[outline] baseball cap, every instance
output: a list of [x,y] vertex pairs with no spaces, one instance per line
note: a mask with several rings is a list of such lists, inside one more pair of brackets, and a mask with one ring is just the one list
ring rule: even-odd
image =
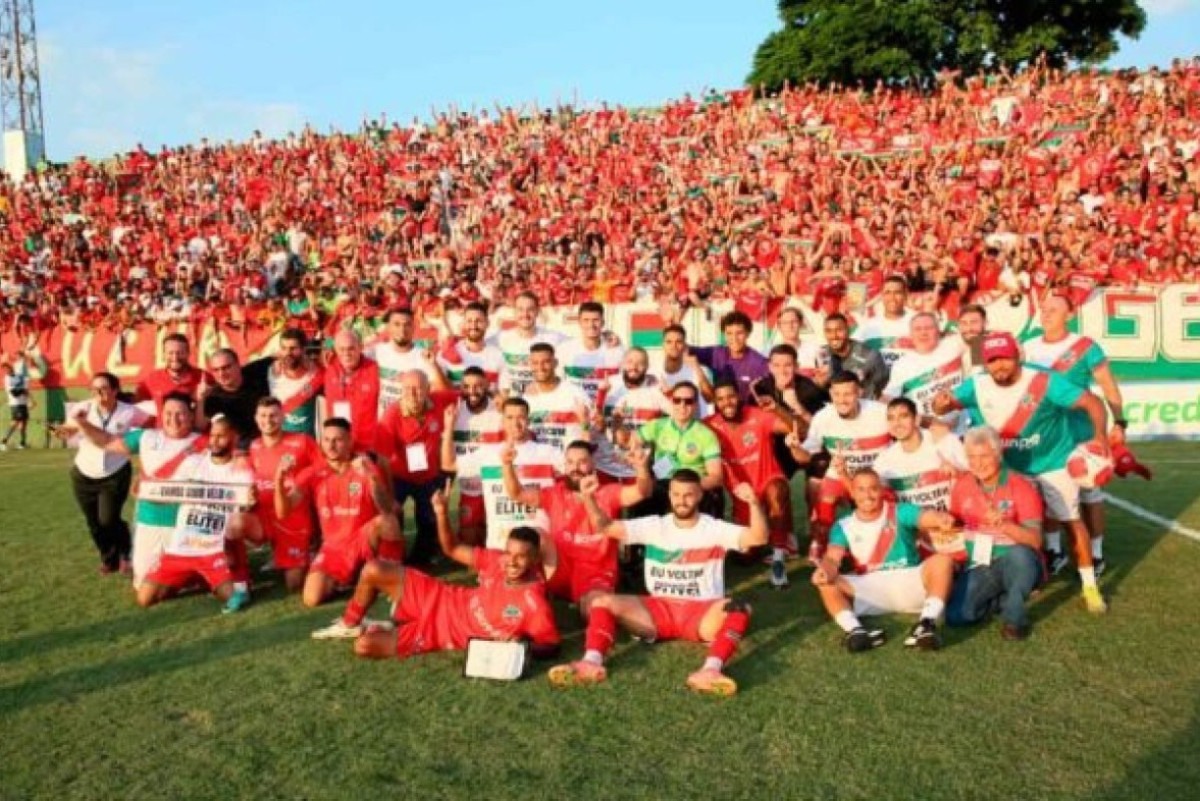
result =
[[995,332],[987,335],[982,343],[982,355],[985,362],[995,359],[1004,358],[1019,359],[1019,348],[1015,339],[1012,335],[1006,332]]

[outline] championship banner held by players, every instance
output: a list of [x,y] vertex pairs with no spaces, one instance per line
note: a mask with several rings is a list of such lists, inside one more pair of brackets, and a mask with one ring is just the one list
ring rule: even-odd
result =
[[138,498],[145,501],[182,504],[202,504],[214,506],[249,507],[254,504],[253,486],[246,484],[227,484],[180,481],[158,481],[144,480],[139,483]]

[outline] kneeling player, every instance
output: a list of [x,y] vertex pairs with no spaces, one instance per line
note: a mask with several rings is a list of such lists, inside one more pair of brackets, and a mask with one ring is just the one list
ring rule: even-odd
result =
[[[344,614],[330,626],[312,633],[315,639],[356,638],[355,653],[364,658],[403,658],[433,651],[466,649],[470,639],[509,641],[525,638],[530,639],[536,657],[556,654],[560,640],[551,609],[545,597],[540,568],[539,534],[533,528],[519,527],[510,530],[503,553],[461,544],[450,528],[444,493],[436,492],[432,499],[442,549],[449,557],[478,573],[479,587],[471,588],[446,584],[418,570],[376,560],[367,564]],[[363,625],[366,613],[381,592],[391,600],[393,624]]]
[[[885,503],[880,477],[870,467],[855,474],[850,489],[857,510],[835,523],[825,557],[815,568],[812,580],[828,613],[845,632],[845,647],[855,653],[883,645],[887,638],[882,630],[867,630],[858,617],[895,613],[920,613],[920,618],[904,642],[906,646],[935,651],[942,644],[936,627],[952,587],[954,563],[950,555],[935,553],[921,563],[917,543],[919,531],[949,530],[954,524],[953,516],[941,511],[922,511],[913,505]],[[855,564],[855,575],[840,575],[841,560],[848,554]]]
[[618,622],[634,635],[647,640],[681,639],[711,644],[702,669],[688,676],[687,687],[698,692],[726,695],[736,694],[737,684],[721,671],[749,626],[750,608],[744,602],[724,597],[724,557],[727,550],[749,551],[767,543],[767,524],[763,509],[749,484],[740,484],[733,494],[750,507],[750,526],[740,527],[698,512],[703,493],[698,473],[682,468],[672,477],[668,488],[672,514],[613,522],[596,503],[597,479],[589,476],[580,486],[595,529],[620,542],[646,545],[645,578],[649,596],[602,594],[593,600],[585,642],[586,651],[581,661],[554,667],[549,673],[550,683],[559,686],[599,683],[605,680],[604,658],[614,642]]
[[[226,540],[238,540],[257,531],[257,521],[247,511],[230,506],[201,503],[181,503],[174,528],[164,547],[160,562],[145,578],[137,591],[137,604],[148,608],[200,578],[224,604],[223,613],[236,612],[248,605],[250,596],[245,588],[236,585],[226,555]],[[239,484],[252,489],[254,482],[249,467],[233,457],[238,435],[224,416],[216,416],[212,422],[207,453],[189,455],[174,473],[173,480],[193,484]]]
[[353,454],[350,425],[344,418],[331,418],[324,423],[321,434],[322,457],[311,467],[296,474],[294,461],[281,460],[276,476],[275,511],[279,520],[287,519],[295,507],[311,498],[322,529],[322,545],[310,568],[303,586],[302,601],[308,607],[320,605],[341,587],[354,583],[360,569],[373,557],[399,562],[403,557],[403,539],[394,510],[394,502],[389,485],[376,464],[367,456]]
[[[618,549],[616,541],[596,531],[580,493],[582,483],[590,477],[597,477],[594,458],[594,447],[587,441],[577,440],[569,444],[564,453],[563,475],[550,487],[522,486],[514,466],[515,449],[510,446],[501,450],[502,474],[506,493],[514,500],[545,513],[547,520],[545,556],[548,594],[577,604],[582,615],[587,617],[592,601],[600,594],[615,592],[618,574]],[[637,479],[633,485],[606,484],[595,492],[595,501],[608,517],[616,517],[622,508],[628,508],[650,497],[653,490],[653,479],[649,466],[649,451],[643,448],[630,450],[629,461],[636,471]]]

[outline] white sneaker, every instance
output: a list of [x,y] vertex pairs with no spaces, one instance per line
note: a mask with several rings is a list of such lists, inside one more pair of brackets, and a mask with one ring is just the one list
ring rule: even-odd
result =
[[770,583],[776,589],[783,589],[788,587],[789,582],[784,561],[780,558],[772,561],[769,573]]
[[337,617],[330,626],[313,631],[311,635],[312,639],[322,640],[327,639],[348,639],[357,638],[362,632],[362,625],[348,626],[341,617]]

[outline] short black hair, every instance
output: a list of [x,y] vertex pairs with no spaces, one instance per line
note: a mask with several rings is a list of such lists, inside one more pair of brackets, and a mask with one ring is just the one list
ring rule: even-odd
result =
[[282,402],[274,396],[269,395],[260,398],[256,404],[256,408],[282,407]]
[[577,312],[579,316],[586,312],[599,313],[603,318],[604,312],[604,307],[602,303],[595,301],[584,301],[579,306]]
[[464,379],[470,376],[474,376],[481,377],[487,380],[486,372],[478,365],[471,365],[464,369],[463,374],[462,373]]
[[286,342],[288,341],[297,343],[302,347],[306,347],[308,343],[308,338],[304,331],[298,328],[287,328],[282,333],[280,337],[280,342]]
[[521,397],[512,396],[505,399],[502,405],[502,409],[506,409],[510,407],[520,407],[528,414],[530,410],[530,407],[527,401]]
[[700,476],[696,471],[689,468],[681,468],[672,475],[670,481],[685,484],[690,484],[701,485],[701,480]]
[[546,342],[539,342],[534,344],[530,348],[530,354],[537,353],[547,353],[552,356],[556,355],[554,346]]
[[842,370],[833,375],[830,381],[830,386],[841,384],[853,384],[861,387],[861,378],[855,373],[848,370]]
[[796,350],[792,345],[785,343],[781,343],[772,347],[768,355],[768,359],[777,355],[783,355],[792,358],[794,361],[798,359],[798,355]]
[[164,396],[162,403],[163,408],[169,402],[173,401],[181,403],[187,408],[189,412],[193,412],[195,408],[195,404],[193,398],[189,395],[185,393],[177,391],[173,391]]
[[351,433],[351,424],[349,420],[341,417],[331,417],[324,421],[322,428],[337,428],[347,433]]
[[518,526],[509,530],[508,539],[514,539],[527,544],[535,550],[540,550],[541,542],[541,538],[539,532],[534,528],[527,526]]
[[908,410],[911,415],[917,417],[917,406],[910,398],[904,397],[896,397],[887,403],[887,409],[898,408],[902,407]]
[[724,331],[727,327],[734,326],[742,326],[749,334],[753,329],[753,325],[748,315],[741,311],[737,310],[733,310],[723,315],[720,321],[720,330]]
[[846,316],[839,312],[835,312],[826,316],[824,320],[824,324],[827,324],[831,322],[839,322],[849,327],[849,322]]

